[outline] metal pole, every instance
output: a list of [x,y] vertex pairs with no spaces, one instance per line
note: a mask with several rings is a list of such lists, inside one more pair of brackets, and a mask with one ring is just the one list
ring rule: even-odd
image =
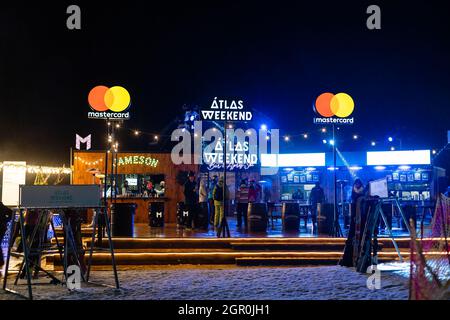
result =
[[73,149],[71,146],[70,151],[70,170],[71,168],[70,177],[70,184],[73,184]]
[[336,164],[336,146],[335,131],[335,127],[334,123],[332,127],[333,131],[333,170],[334,202],[334,209],[332,233],[333,236],[337,237],[341,236],[340,228],[338,219],[337,204],[337,184],[336,169],[337,171]]

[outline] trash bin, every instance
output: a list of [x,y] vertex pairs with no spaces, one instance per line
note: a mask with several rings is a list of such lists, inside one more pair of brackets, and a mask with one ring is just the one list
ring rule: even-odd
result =
[[331,235],[333,223],[334,215],[334,205],[332,204],[321,204],[320,206],[320,210],[318,210],[317,222],[318,228],[318,233],[321,234]]
[[187,210],[184,202],[178,202],[177,205],[177,227],[186,227],[189,220],[189,211]]
[[149,226],[152,227],[164,227],[164,202],[151,202],[149,205]]
[[298,203],[283,203],[282,208],[282,216],[283,230],[286,231],[298,231],[300,228],[300,207]]
[[249,203],[248,210],[248,225],[249,231],[254,232],[266,232],[267,230],[268,217],[267,210],[267,205],[264,203]]
[[210,211],[208,202],[203,202],[199,203],[198,213],[195,217],[194,224],[195,228],[204,229],[208,229],[209,225],[209,211]]
[[134,233],[134,216],[136,211],[137,205],[134,203],[116,203],[111,205],[111,223],[112,235],[116,237],[133,237]]

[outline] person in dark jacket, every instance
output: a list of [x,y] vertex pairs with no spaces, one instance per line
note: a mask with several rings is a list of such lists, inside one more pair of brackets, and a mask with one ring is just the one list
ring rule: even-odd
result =
[[195,179],[195,172],[190,171],[188,175],[188,179],[184,185],[185,206],[189,213],[187,224],[188,229],[192,228],[192,224],[194,220],[197,211],[197,207],[199,198],[197,189],[197,183]]
[[319,205],[321,205],[324,201],[325,200],[324,191],[319,182],[317,182],[314,188],[312,188],[310,195],[311,215],[312,216],[313,228],[314,230],[317,219],[318,204]]
[[352,267],[355,265],[355,259],[358,258],[354,256],[355,247],[359,247],[359,236],[361,225],[361,215],[356,213],[363,211],[362,204],[361,200],[363,199],[365,189],[363,184],[360,179],[356,179],[353,185],[351,197],[352,200],[351,205],[351,209],[350,226],[349,231],[344,250],[343,256],[339,263],[341,266]]
[[5,235],[7,228],[8,223],[11,219],[13,215],[13,211],[7,207],[1,202],[0,203],[0,269],[2,268],[4,264],[4,260],[3,253],[1,249],[1,244]]
[[245,179],[243,179],[240,184],[237,194],[236,198],[237,202],[237,228],[241,228],[242,226],[242,219],[244,219],[244,225],[246,230],[248,227],[247,214],[249,198],[249,188]]

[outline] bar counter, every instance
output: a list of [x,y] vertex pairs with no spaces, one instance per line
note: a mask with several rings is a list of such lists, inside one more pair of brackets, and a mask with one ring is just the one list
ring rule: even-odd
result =
[[164,202],[164,219],[166,223],[173,222],[176,216],[176,206],[174,210],[172,201],[166,197],[153,198],[143,197],[118,197],[115,199],[108,199],[108,204],[115,203],[133,203],[137,205],[136,212],[134,219],[134,223],[148,223],[149,204],[153,202]]

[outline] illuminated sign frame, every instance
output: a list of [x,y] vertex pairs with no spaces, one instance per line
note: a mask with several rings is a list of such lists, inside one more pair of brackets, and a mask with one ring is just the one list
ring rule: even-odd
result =
[[407,151],[389,151],[367,152],[367,166],[392,165],[431,165],[431,150],[409,150]]
[[261,167],[322,167],[326,166],[326,157],[325,153],[301,153],[299,154],[261,154]]

